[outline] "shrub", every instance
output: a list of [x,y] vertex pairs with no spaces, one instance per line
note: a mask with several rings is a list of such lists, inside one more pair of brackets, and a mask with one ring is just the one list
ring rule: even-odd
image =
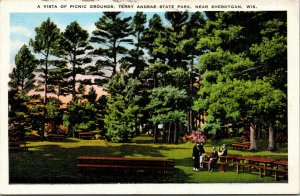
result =
[[201,142],[205,143],[207,138],[206,137],[203,132],[199,131],[191,131],[193,132],[189,135],[188,139],[193,142]]

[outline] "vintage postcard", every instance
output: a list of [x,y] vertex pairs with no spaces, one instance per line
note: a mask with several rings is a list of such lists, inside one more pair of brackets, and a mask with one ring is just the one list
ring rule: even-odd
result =
[[0,0],[0,106],[1,110],[0,135],[0,180],[1,194],[245,194],[299,194],[299,0],[234,1],[208,0],[152,0]]

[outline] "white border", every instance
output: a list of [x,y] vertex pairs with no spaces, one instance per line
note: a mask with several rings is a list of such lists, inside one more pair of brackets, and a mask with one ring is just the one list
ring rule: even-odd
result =
[[[228,1],[224,0],[220,1],[214,0],[171,0],[167,1],[161,0],[143,0],[104,0],[82,1],[78,0],[74,1],[58,0],[0,0],[0,68],[0,109],[1,113],[0,126],[0,145],[1,149],[0,160],[0,194],[101,194],[204,194],[230,194],[234,193],[239,194],[299,194],[299,115],[299,0],[236,0]],[[60,185],[8,185],[8,143],[7,139],[8,120],[7,116],[8,110],[7,85],[8,81],[9,57],[9,12],[84,12],[117,11],[116,9],[108,9],[104,10],[94,9],[63,9],[59,7],[62,5],[76,4],[105,4],[118,6],[120,4],[132,5],[139,4],[145,4],[168,5],[172,4],[191,5],[224,5],[254,5],[258,8],[250,9],[246,11],[269,11],[273,10],[284,11],[288,11],[288,120],[289,136],[288,140],[289,176],[289,182],[284,184],[280,183],[261,183],[241,184],[237,183],[219,184],[151,184],[118,184],[74,185],[70,184]],[[158,8],[145,10],[137,9],[118,9],[118,11],[131,12],[134,11],[155,12],[164,11],[185,11],[185,9],[162,9]],[[245,11],[245,8],[241,9],[195,9],[193,8],[188,11]],[[37,5],[57,5],[58,8],[38,9]]]

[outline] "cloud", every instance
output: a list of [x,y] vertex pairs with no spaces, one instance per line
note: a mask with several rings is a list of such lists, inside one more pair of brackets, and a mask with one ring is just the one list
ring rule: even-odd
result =
[[13,26],[12,28],[11,26],[10,33],[16,34],[20,34],[27,37],[31,38],[33,36],[33,32],[28,29],[24,27],[18,26]]
[[91,25],[85,25],[82,27],[83,29],[88,31],[89,35],[91,36],[93,31],[96,30],[96,26],[93,24],[89,24]]
[[57,28],[59,28],[61,32],[65,31],[67,25],[57,22],[55,22],[53,23],[57,25]]
[[13,52],[17,52],[19,49],[20,51],[20,49],[24,44],[28,44],[24,41],[18,40],[13,40],[12,42],[11,40],[10,47],[10,51]]

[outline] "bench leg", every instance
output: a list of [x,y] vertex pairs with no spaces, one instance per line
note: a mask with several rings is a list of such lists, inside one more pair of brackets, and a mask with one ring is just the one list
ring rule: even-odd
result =
[[227,164],[221,164],[220,166],[220,170],[224,172],[227,170]]
[[262,176],[262,168],[259,168],[260,176],[261,178]]
[[[239,175],[240,172],[240,165],[237,165],[237,172]],[[244,172],[244,166],[241,166],[243,169],[243,174]]]

